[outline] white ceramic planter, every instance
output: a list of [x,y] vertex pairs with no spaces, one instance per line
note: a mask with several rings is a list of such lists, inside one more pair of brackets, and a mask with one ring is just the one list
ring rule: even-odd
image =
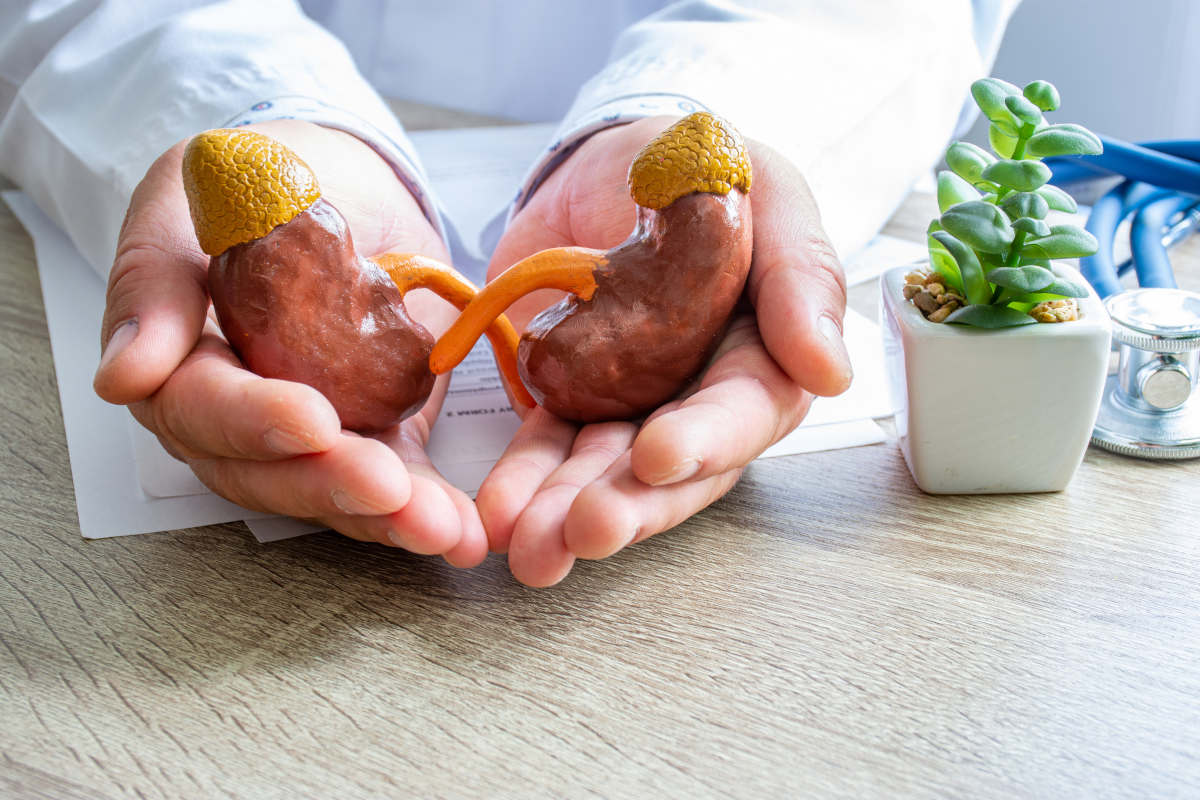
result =
[[[931,323],[901,294],[906,275],[914,265],[892,269],[881,277],[884,346],[893,398],[897,407],[896,424],[901,449],[918,487],[931,494],[959,494],[1062,491],[1082,460],[1091,436],[1108,369],[1110,348],[1109,317],[1095,291],[1080,301],[1081,319],[1066,323],[1028,325],[1009,329],[985,331],[964,326]],[[1055,271],[1086,286],[1078,271],[1056,265]]]

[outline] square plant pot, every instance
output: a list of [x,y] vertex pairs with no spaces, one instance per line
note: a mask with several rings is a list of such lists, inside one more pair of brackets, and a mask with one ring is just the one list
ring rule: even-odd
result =
[[[928,321],[902,294],[906,274],[922,264],[894,268],[881,276],[881,311],[886,363],[896,411],[896,424],[901,450],[918,487],[931,494],[1043,492],[1064,490],[1081,462],[1091,436],[1108,370],[1110,350],[1109,317],[1100,299],[1089,286],[1089,297],[1079,299],[1080,319],[1071,322],[1033,324],[996,331]],[[1086,286],[1078,271],[1056,265],[1054,271]]]

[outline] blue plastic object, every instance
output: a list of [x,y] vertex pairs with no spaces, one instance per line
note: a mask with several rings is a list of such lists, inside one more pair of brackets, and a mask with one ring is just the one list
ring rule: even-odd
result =
[[1102,155],[1068,158],[1047,158],[1046,162],[1053,170],[1055,184],[1064,184],[1108,174],[1124,176],[1124,180],[1095,203],[1086,226],[1099,242],[1097,254],[1080,260],[1081,272],[1104,298],[1123,290],[1118,275],[1125,270],[1114,265],[1113,250],[1117,228],[1132,214],[1131,235],[1132,264],[1141,287],[1176,288],[1163,237],[1178,238],[1200,226],[1200,140],[1158,141],[1138,145],[1100,136],[1104,148]]

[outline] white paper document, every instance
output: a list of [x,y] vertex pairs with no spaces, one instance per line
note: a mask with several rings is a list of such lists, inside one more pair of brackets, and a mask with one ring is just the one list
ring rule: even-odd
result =
[[210,493],[155,498],[145,493],[138,482],[133,442],[127,431],[128,410],[105,403],[92,390],[91,381],[99,359],[98,333],[104,308],[105,287],[92,269],[84,261],[64,234],[21,192],[3,192],[3,197],[34,240],[68,446],[81,533],[89,539],[185,528],[260,516],[234,505]]
[[450,386],[437,423],[433,428],[427,448],[430,457],[450,483],[473,495],[520,425],[520,419],[510,406],[494,364],[492,353],[485,339],[481,339],[466,360],[453,370]]
[[[104,302],[104,286],[63,234],[23,193],[7,192],[2,195],[34,239],[61,399],[82,534],[90,539],[245,520],[260,541],[271,541],[319,529],[294,520],[249,512],[209,493],[184,465],[169,457],[154,437],[135,423],[125,409],[104,404],[92,391],[91,380],[99,358],[97,338]],[[538,125],[414,133],[413,137],[442,205],[453,223],[452,255],[457,266],[479,284],[483,279],[486,244],[528,166],[551,134],[552,126]],[[485,339],[452,375],[450,389],[428,447],[433,462],[453,484],[473,494],[520,424],[503,391]],[[856,376],[852,389],[839,398],[818,398],[803,426],[766,452],[765,457],[882,442],[884,433],[871,419],[890,415],[878,326],[860,315],[849,311],[844,329]],[[859,258],[849,260],[854,275],[871,275],[909,259],[901,240],[877,241]]]

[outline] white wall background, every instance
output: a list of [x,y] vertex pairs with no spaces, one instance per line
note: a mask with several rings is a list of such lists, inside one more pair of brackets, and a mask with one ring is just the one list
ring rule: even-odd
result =
[[[1053,121],[1081,123],[1099,133],[1131,141],[1172,138],[1200,138],[1200,0],[1023,0],[1010,22],[992,74],[1021,86],[1034,79],[1047,79],[1058,87],[1064,99],[1062,108],[1050,116]],[[986,129],[977,124],[969,138],[986,142]]]

